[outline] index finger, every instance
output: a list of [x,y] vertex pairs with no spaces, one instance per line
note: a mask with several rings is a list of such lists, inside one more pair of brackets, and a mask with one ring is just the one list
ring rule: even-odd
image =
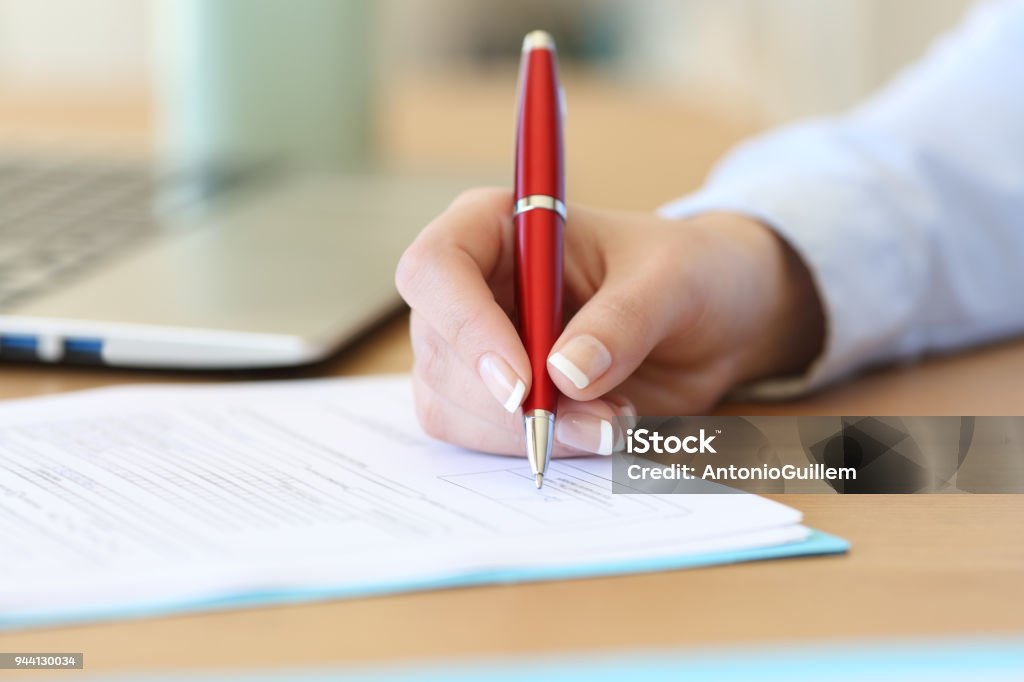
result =
[[401,258],[396,273],[396,286],[404,299],[455,351],[460,360],[479,374],[496,398],[511,411],[517,410],[531,383],[529,361],[512,321],[498,303],[488,282],[499,269],[511,263],[512,233],[512,193],[502,189],[482,189],[468,191],[456,199],[448,209],[425,228]]

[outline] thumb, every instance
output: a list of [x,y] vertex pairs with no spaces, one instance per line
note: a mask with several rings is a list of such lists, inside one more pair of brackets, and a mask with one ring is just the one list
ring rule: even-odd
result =
[[671,325],[675,297],[666,294],[664,281],[660,284],[649,274],[639,276],[634,274],[611,281],[606,280],[598,291],[570,320],[548,358],[548,371],[555,384],[564,395],[579,401],[593,400],[612,390],[631,375],[666,334]]

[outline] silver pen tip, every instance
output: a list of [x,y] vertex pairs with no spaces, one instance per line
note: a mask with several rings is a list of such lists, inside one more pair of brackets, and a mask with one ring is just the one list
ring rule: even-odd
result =
[[548,465],[553,442],[554,424],[555,418],[552,412],[541,409],[534,409],[526,412],[524,416],[524,428],[526,439],[526,453],[531,473],[535,474],[535,482],[538,489],[542,486],[544,474]]

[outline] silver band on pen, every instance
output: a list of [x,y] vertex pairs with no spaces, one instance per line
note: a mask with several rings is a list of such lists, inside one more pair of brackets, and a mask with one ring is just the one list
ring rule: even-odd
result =
[[539,209],[543,209],[555,212],[564,220],[566,220],[567,211],[564,202],[554,197],[547,195],[536,194],[523,197],[515,202],[513,217],[531,210]]

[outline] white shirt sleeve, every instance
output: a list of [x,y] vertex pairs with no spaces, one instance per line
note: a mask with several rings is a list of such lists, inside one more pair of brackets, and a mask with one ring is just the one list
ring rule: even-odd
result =
[[791,381],[765,382],[754,389],[760,396],[784,395],[816,387],[865,366],[995,339],[1024,331],[1024,1],[1005,1],[977,8],[957,31],[938,42],[929,55],[856,110],[840,118],[801,123],[749,141],[730,153],[713,171],[702,190],[662,207],[664,216],[682,217],[710,211],[728,211],[751,215],[769,225],[799,253],[811,271],[826,313],[825,350],[804,376]]

